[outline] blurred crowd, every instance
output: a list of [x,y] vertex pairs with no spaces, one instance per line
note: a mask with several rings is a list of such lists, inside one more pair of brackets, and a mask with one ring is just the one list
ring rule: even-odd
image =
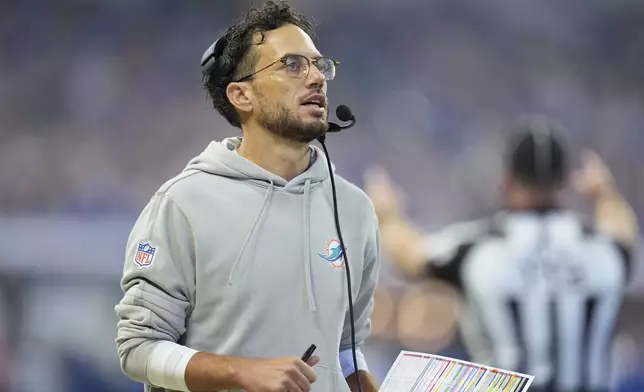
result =
[[[521,113],[544,113],[557,117],[568,129],[574,157],[583,146],[595,149],[610,166],[623,193],[642,220],[644,216],[644,172],[641,168],[644,132],[644,3],[630,0],[570,2],[552,0],[513,2],[498,0],[352,0],[296,0],[298,8],[313,15],[318,23],[319,49],[340,61],[337,77],[328,88],[331,105],[349,104],[358,118],[355,128],[329,138],[330,153],[341,175],[360,185],[365,168],[374,162],[386,166],[408,195],[408,211],[419,225],[430,226],[484,215],[499,206],[498,189],[504,126]],[[204,50],[223,32],[223,28],[251,3],[247,1],[200,1],[144,0],[80,1],[12,0],[0,2],[0,215],[0,231],[9,232],[15,219],[107,219],[116,215],[131,223],[154,192],[166,179],[175,175],[212,140],[239,134],[212,111],[201,84],[199,61]],[[100,340],[102,345],[89,346],[88,355],[101,366],[118,366],[112,342],[115,323],[112,307],[118,297],[118,276],[112,275],[82,283],[63,272],[56,284],[41,277],[19,285],[26,272],[12,271],[1,283],[6,298],[20,297],[20,305],[0,306],[0,317],[7,328],[21,328],[16,348],[22,381],[35,369],[49,368],[60,359],[27,354],[42,341],[66,345],[75,337]],[[384,373],[400,347],[457,350],[459,345],[429,344],[425,334],[435,331],[440,341],[451,338],[450,307],[443,304],[450,295],[436,289],[411,299],[393,289],[381,293],[379,311],[385,327],[376,332],[374,354],[385,358],[379,365]],[[418,329],[400,332],[394,325],[410,325],[410,320],[397,321],[384,307],[405,302],[430,305],[433,310],[417,321]],[[81,297],[84,305],[86,336],[57,327],[75,314],[55,312],[56,307],[77,304]],[[26,235],[0,245],[3,249],[13,245],[44,260],[48,254]],[[69,237],[71,253],[94,254],[53,225],[50,233]],[[383,287],[408,288],[385,266]],[[122,249],[115,245],[111,269],[120,271]],[[590,208],[572,192],[569,203],[589,213]],[[29,392],[40,387],[19,384],[11,390]],[[126,231],[109,240],[116,244],[125,243]],[[54,369],[44,385],[58,385]],[[5,255],[0,267],[16,262]],[[0,359],[0,377],[9,371]],[[79,363],[71,367],[83,374]]]
[[[643,215],[644,182],[638,159],[643,141],[644,64],[644,5],[627,1],[570,3],[554,2],[444,1],[354,1],[350,3],[298,1],[300,8],[316,16],[321,49],[341,62],[338,77],[330,87],[331,105],[350,104],[357,116],[357,127],[330,140],[333,155],[343,175],[359,183],[365,166],[374,161],[387,165],[410,192],[412,205],[420,221],[431,222],[467,217],[495,204],[500,139],[505,124],[520,113],[548,113],[560,119],[569,129],[573,145],[595,147],[611,166],[624,193]],[[0,62],[0,182],[0,208],[3,214],[115,212],[136,213],[162,181],[177,172],[211,140],[237,134],[212,111],[201,84],[198,62],[204,50],[248,3],[217,1],[182,3],[170,1],[90,1],[70,0],[63,3],[31,0],[0,4],[3,53]]]

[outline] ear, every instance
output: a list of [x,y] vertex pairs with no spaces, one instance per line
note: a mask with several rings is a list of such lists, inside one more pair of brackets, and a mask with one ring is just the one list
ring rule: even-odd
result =
[[234,82],[227,85],[226,92],[227,98],[236,109],[242,112],[248,112],[252,111],[253,105],[254,95],[252,89],[247,83],[241,82]]

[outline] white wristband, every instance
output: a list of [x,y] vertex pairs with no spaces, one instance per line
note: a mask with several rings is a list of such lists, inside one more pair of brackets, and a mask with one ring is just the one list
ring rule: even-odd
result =
[[165,341],[160,343],[152,350],[146,368],[146,377],[150,384],[154,386],[172,390],[189,392],[185,379],[185,373],[188,362],[198,351],[169,341]]
[[[339,357],[343,375],[345,378],[352,374],[356,372],[354,365],[352,349],[347,349],[339,353]],[[364,356],[359,347],[356,347],[356,357],[358,368],[358,370],[368,371],[367,363]]]

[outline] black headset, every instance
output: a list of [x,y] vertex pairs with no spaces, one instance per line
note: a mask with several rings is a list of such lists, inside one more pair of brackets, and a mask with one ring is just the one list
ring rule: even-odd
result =
[[204,53],[201,60],[201,69],[203,76],[207,75],[219,79],[227,77],[234,70],[235,63],[232,57],[224,53],[224,51],[228,41],[225,35],[215,41]]

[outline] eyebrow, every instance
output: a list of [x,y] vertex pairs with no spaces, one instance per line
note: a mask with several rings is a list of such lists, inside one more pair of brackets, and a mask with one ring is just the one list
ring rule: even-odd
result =
[[311,59],[315,60],[322,57],[326,57],[324,55],[317,53],[319,54],[315,54],[312,56],[310,56],[304,53],[290,52],[289,52],[280,57],[282,57],[282,58],[286,56],[293,55],[303,56],[308,58]]

